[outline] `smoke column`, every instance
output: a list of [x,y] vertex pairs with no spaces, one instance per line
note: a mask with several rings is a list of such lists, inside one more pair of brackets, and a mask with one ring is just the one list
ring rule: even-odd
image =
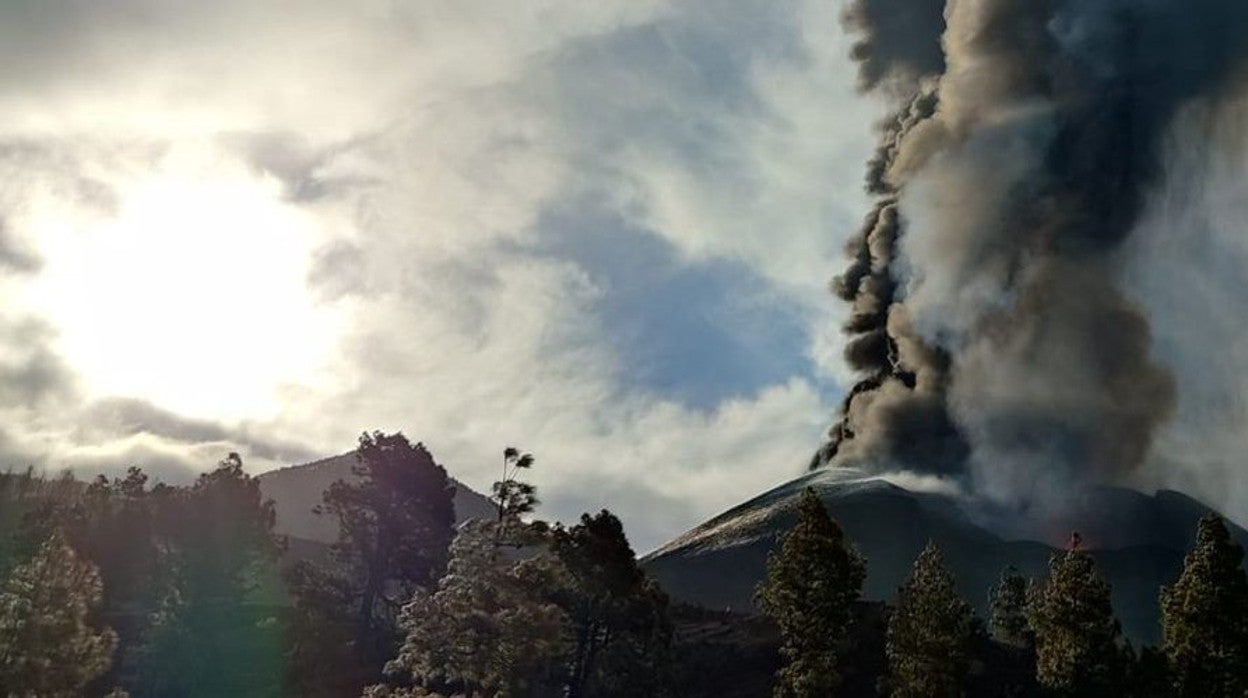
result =
[[984,494],[1023,500],[1072,483],[1122,480],[1142,464],[1158,429],[1175,410],[1176,382],[1153,359],[1149,320],[1120,288],[1121,249],[1139,222],[1147,195],[1160,176],[1163,140],[1176,114],[1188,104],[1231,99],[1242,84],[1248,47],[1248,1],[1226,0],[853,0],[845,20],[859,37],[854,49],[862,90],[884,95],[899,107],[879,126],[880,146],[868,166],[867,187],[877,203],[849,245],[850,266],[832,283],[836,294],[852,305],[845,358],[861,375],[811,467],[850,465],[876,471],[901,469],[961,478]]

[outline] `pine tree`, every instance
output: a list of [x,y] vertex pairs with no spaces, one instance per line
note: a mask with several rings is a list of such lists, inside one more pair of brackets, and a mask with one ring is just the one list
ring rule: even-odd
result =
[[0,593],[0,685],[9,696],[39,696],[45,698],[70,698],[81,695],[87,684],[108,670],[117,641],[113,630],[92,628],[90,621],[102,599],[102,586],[97,569],[73,550],[58,532],[46,541],[31,560],[15,569]]
[[952,577],[943,564],[940,552],[935,544],[930,542],[917,559],[909,576],[899,593],[896,607],[888,624],[886,653],[888,657],[890,693],[894,698],[955,698],[961,695],[968,668],[973,626],[972,608],[958,594]]
[[130,467],[124,478],[98,477],[83,490],[81,505],[66,528],[66,534],[76,549],[98,566],[104,585],[101,613],[117,631],[119,640],[111,674],[107,679],[130,680],[150,618],[159,611],[172,583],[174,566],[169,558],[170,545],[163,545],[159,542],[151,491],[147,486],[148,478],[138,467]]
[[521,517],[532,512],[537,504],[536,488],[517,479],[518,471],[533,467],[533,456],[509,447],[504,452],[503,480],[493,484],[499,516],[493,521],[472,520],[462,526],[452,543],[446,572],[434,589],[416,588],[410,601],[401,609],[398,624],[405,635],[397,656],[385,666],[386,675],[412,687],[376,685],[366,688],[364,696],[407,698],[450,695],[551,696],[560,684],[561,668],[569,648],[568,616],[553,599],[555,589],[567,588],[569,575],[549,549],[551,531],[545,522],[528,522]]
[[463,526],[454,543],[448,569],[435,590],[418,589],[399,617],[406,637],[397,658],[387,665],[387,675],[417,685],[413,693],[399,687],[372,686],[366,696],[448,695],[549,696],[611,698],[666,695],[669,686],[672,633],[666,595],[642,572],[618,518],[607,511],[584,516],[572,527],[522,519],[536,504],[535,488],[516,479],[517,470],[532,466],[532,457],[508,448],[504,460],[526,463],[504,467],[504,480],[494,486],[500,511],[496,521],[473,521]]
[[778,697],[824,696],[833,692],[839,683],[838,656],[847,637],[852,605],[859,595],[865,576],[865,562],[846,540],[842,530],[832,519],[812,489],[807,488],[798,499],[796,523],[769,557],[766,575],[756,594],[759,605],[779,626],[782,640],[781,652],[787,663],[778,673],[774,693]]
[[1163,648],[1173,673],[1174,688],[1181,697],[1240,698],[1248,694],[1248,578],[1243,567],[1244,550],[1231,540],[1228,530],[1220,517],[1211,514],[1200,520],[1195,547],[1185,560],[1184,568],[1176,583],[1162,589],[1161,603],[1164,638]]
[[[396,658],[387,665],[386,674],[415,682],[421,689],[451,694],[525,697],[554,694],[561,658],[567,655],[567,616],[559,606],[546,598],[546,590],[558,584],[551,577],[558,573],[552,557],[543,553],[518,562],[505,555],[496,537],[498,523],[473,521],[465,525],[453,543],[448,570],[434,591],[418,589],[400,614],[399,625],[407,634]],[[379,686],[368,695],[405,695]]]
[[1099,575],[1093,558],[1078,546],[1077,539],[1069,551],[1051,558],[1049,579],[1043,587],[1034,591],[1028,605],[1028,620],[1035,633],[1037,657],[1037,678],[1041,685],[1062,696],[1097,696],[1114,692],[1124,679],[1124,655],[1120,626],[1113,614],[1109,585]]
[[399,603],[389,589],[396,586],[406,598],[416,586],[432,586],[442,574],[454,531],[454,490],[444,470],[422,444],[413,445],[400,433],[388,435],[377,432],[360,436],[357,452],[358,464],[352,471],[360,478],[355,483],[337,482],[324,495],[324,510],[340,519],[340,540],[334,547],[339,559],[350,567],[358,584],[357,621],[360,642],[368,644],[376,624],[386,625],[386,620]]
[[[343,686],[358,692],[366,683],[381,680],[384,661],[393,656],[403,635],[397,623],[400,609],[418,589],[433,587],[443,573],[454,532],[454,489],[446,473],[422,444],[413,444],[400,433],[388,435],[378,432],[360,436],[353,482],[337,481],[326,492],[318,512],[334,516],[339,521],[339,539],[334,548],[335,568],[327,570],[304,564],[289,573],[288,581],[297,603],[292,623],[301,634],[294,640],[291,674],[301,695],[336,695]],[[323,673],[339,685],[331,690],[314,678]]]
[[560,578],[567,581],[554,597],[568,615],[573,639],[565,695],[571,698],[583,696],[607,697],[652,696],[662,695],[670,678],[670,653],[672,637],[667,596],[640,570],[619,518],[605,510],[594,516],[584,514],[577,525],[567,528],[558,525],[552,533],[551,548],[561,567]]
[[275,563],[282,546],[273,532],[275,517],[273,503],[262,498],[258,481],[244,472],[239,454],[231,453],[213,472],[202,474],[190,489],[155,487],[150,494],[154,499],[164,543],[171,547],[176,576],[141,649],[136,696],[162,696],[275,695],[281,691],[279,666],[282,647],[273,613],[252,598],[265,578],[275,573]]
[[1027,618],[1027,580],[1014,566],[1009,566],[1003,572],[999,582],[991,591],[989,629],[995,639],[1001,642],[1019,647],[1030,647],[1033,641]]

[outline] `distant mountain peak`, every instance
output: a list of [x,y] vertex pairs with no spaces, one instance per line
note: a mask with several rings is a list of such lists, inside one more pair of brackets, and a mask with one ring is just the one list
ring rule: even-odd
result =
[[[263,496],[274,501],[276,512],[276,531],[280,534],[323,543],[335,543],[338,536],[338,522],[329,516],[314,514],[313,509],[322,502],[322,495],[328,487],[338,480],[351,481],[357,478],[351,471],[357,462],[356,452],[350,452],[299,465],[290,466],[266,472],[257,476]],[[497,510],[488,498],[452,477],[451,482],[456,488],[454,502],[457,524],[473,518],[492,518]]]
[[[1128,635],[1147,640],[1157,637],[1157,589],[1177,577],[1184,555],[1193,542],[1198,519],[1212,510],[1188,496],[1170,490],[1149,494],[1118,487],[1097,487],[1071,494],[1062,513],[1024,512],[962,493],[958,488],[930,479],[919,482],[917,491],[903,486],[907,477],[871,476],[860,471],[831,469],[812,472],[761,494],[688,531],[644,558],[644,565],[675,599],[713,609],[751,608],[754,588],[762,578],[768,553],[793,523],[796,498],[806,487],[814,490],[869,563],[864,595],[869,600],[891,600],[920,550],[931,540],[940,545],[965,597],[983,610],[989,588],[1008,564],[1035,578],[1045,576],[1050,554],[1064,548],[1072,531],[1079,530],[1084,547],[1092,550],[1113,590],[1115,605]],[[1232,535],[1248,546],[1248,532],[1231,523]]]

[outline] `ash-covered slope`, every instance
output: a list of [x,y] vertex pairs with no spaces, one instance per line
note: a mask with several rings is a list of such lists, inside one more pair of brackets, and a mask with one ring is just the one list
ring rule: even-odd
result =
[[[875,600],[891,600],[919,552],[929,539],[940,545],[965,597],[985,612],[989,589],[1006,566],[1012,564],[1033,578],[1046,576],[1049,557],[1075,529],[1095,554],[1105,577],[1112,584],[1115,608],[1129,637],[1150,642],[1158,636],[1157,590],[1177,576],[1199,520],[1210,509],[1179,492],[1161,491],[1152,496],[1121,488],[1099,488],[1070,499],[1067,512],[1032,520],[947,491],[915,491],[881,478],[855,471],[830,469],[814,472],[765,493],[714,518],[645,557],[644,566],[675,599],[709,608],[743,610],[751,608],[753,590],[762,576],[768,551],[795,520],[792,505],[803,488],[812,487],[869,562],[864,597]],[[1232,525],[1233,536],[1248,544],[1248,532]]]
[[[322,502],[323,492],[337,480],[352,481],[357,477],[350,471],[357,461],[354,451],[344,454],[309,463],[263,473],[258,478],[263,496],[274,501],[276,512],[276,530],[279,534],[322,543],[334,543],[338,538],[338,523],[331,517],[314,514],[313,509]],[[454,502],[457,523],[473,518],[492,518],[496,512],[493,504],[484,496],[452,478],[456,491]]]

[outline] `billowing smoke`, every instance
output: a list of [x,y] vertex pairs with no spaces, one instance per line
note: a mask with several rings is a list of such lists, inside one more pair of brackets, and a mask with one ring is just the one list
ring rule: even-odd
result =
[[879,128],[881,144],[868,168],[867,187],[878,201],[848,248],[852,263],[833,283],[835,292],[852,305],[845,358],[863,376],[847,395],[840,419],[811,465],[849,465],[878,470],[906,470],[965,478],[983,493],[1024,499],[1073,481],[1120,480],[1142,465],[1157,430],[1175,411],[1175,380],[1153,360],[1149,321],[1120,288],[1122,252],[1161,173],[1164,136],[1185,105],[1231,99],[1241,86],[1248,52],[1248,2],[1232,0],[852,0],[846,23],[861,36],[854,50],[863,90],[879,92],[900,106]]

